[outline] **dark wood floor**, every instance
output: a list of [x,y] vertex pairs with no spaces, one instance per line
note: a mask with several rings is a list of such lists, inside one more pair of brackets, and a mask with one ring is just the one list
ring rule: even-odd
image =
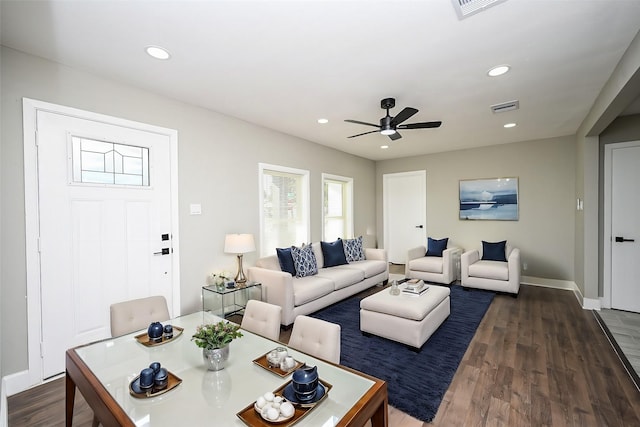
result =
[[[496,296],[473,339],[444,398],[433,424],[423,424],[395,410],[390,418],[390,426],[510,426],[640,426],[640,392],[636,389],[597,323],[591,311],[581,309],[572,292],[531,286],[522,286],[518,299],[501,295]],[[10,397],[8,401],[9,426],[59,426],[64,424],[64,381],[60,379]],[[78,395],[74,426],[87,426],[91,424],[92,414]],[[280,339],[287,343],[290,331],[284,331]]]

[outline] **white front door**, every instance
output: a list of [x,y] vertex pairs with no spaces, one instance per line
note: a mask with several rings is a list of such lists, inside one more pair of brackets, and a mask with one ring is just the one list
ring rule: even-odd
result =
[[426,244],[426,170],[401,173],[383,174],[383,203],[384,247],[387,251],[389,261],[395,264],[405,264],[407,256],[407,251],[411,248]]
[[173,232],[172,212],[170,139],[167,135],[54,112],[37,110],[37,136],[41,314],[41,346],[43,379],[65,371],[64,354],[68,348],[111,336],[109,307],[111,303],[153,295],[163,295],[167,299],[169,310],[173,311],[174,284],[172,236]]
[[635,146],[622,146],[611,151],[611,283],[611,308],[629,311],[640,312],[640,220],[638,216],[640,209],[640,192],[638,188],[640,181],[640,143]]

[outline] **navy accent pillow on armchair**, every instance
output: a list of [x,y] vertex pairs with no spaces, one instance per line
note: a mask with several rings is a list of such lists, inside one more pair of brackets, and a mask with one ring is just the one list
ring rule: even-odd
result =
[[290,273],[292,276],[296,276],[296,272],[294,263],[291,251],[291,248],[276,248],[277,255],[281,269],[282,271]]
[[341,239],[339,239],[334,242],[327,242],[321,241],[321,247],[324,259],[324,267],[329,267],[347,264],[347,260],[345,254],[343,243]]
[[490,242],[482,241],[483,249],[482,260],[486,260],[499,261],[507,262],[506,255],[506,239],[505,241],[495,242]]
[[439,240],[428,238],[428,242],[426,256],[442,257],[443,250],[446,250],[448,242],[448,238],[439,239]]

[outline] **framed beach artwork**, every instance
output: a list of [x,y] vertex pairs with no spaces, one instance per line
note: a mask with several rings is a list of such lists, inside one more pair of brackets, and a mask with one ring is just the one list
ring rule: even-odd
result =
[[472,180],[460,180],[459,185],[459,220],[500,220],[517,221],[519,217],[518,210],[518,177],[510,177],[508,178],[480,179]]

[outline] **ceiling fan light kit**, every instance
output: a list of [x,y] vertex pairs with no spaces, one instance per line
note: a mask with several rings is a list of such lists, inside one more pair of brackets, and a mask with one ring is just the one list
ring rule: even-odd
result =
[[395,98],[385,98],[381,100],[381,108],[386,110],[386,115],[380,119],[380,125],[350,119],[346,119],[345,122],[359,124],[378,128],[379,129],[350,136],[347,138],[352,138],[372,133],[378,132],[389,137],[393,141],[403,137],[396,131],[399,129],[417,129],[436,128],[440,126],[442,122],[438,121],[403,124],[402,123],[417,113],[417,109],[410,107],[406,107],[394,117],[390,116],[389,110],[395,106]]

